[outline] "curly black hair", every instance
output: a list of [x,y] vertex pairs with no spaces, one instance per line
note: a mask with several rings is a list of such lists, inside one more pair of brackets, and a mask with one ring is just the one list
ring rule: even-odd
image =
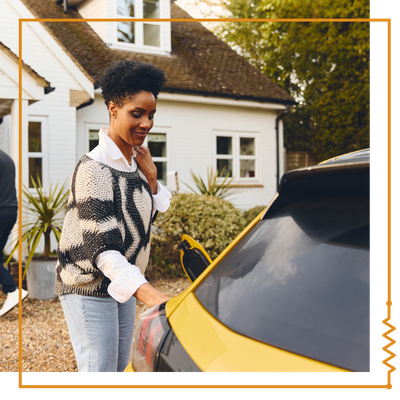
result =
[[117,61],[110,67],[106,69],[99,81],[105,103],[108,109],[109,102],[113,101],[118,107],[122,107],[126,99],[142,91],[152,92],[156,99],[166,79],[164,71],[150,64],[141,61],[133,60],[127,60],[125,61]]

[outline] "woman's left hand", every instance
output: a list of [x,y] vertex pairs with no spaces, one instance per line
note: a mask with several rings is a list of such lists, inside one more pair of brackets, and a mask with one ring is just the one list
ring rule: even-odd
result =
[[157,170],[155,165],[152,159],[149,149],[145,146],[141,146],[139,147],[134,147],[136,154],[135,158],[141,170],[146,177],[150,186],[152,194],[157,194]]

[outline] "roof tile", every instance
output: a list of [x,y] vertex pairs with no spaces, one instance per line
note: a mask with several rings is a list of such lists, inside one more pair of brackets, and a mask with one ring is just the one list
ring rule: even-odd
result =
[[[165,71],[167,79],[163,92],[190,93],[203,95],[269,102],[288,103],[294,103],[294,99],[280,87],[274,83],[198,22],[194,21],[186,22],[171,22],[171,39],[172,50],[170,56],[164,55],[154,55],[137,52],[113,49],[108,47],[86,22],[68,22],[64,23],[56,22],[43,22],[50,33],[70,56],[83,72],[95,82],[115,60],[137,59],[151,63]],[[63,7],[56,4],[55,0],[21,0],[37,18],[69,18],[78,19],[82,18],[75,8],[69,7],[67,15],[63,11]],[[171,4],[171,19],[193,19],[187,13],[175,4]]]

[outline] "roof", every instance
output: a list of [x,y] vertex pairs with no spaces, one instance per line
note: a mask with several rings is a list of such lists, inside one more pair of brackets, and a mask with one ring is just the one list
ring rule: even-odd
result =
[[[78,23],[65,23],[55,22],[43,23],[49,32],[84,73],[96,82],[107,68],[116,60],[123,60],[138,59],[155,65],[165,71],[167,79],[163,92],[176,93],[183,93],[257,101],[288,104],[295,103],[294,99],[280,87],[274,83],[198,22],[171,22],[172,51],[170,56],[145,54],[131,51],[112,49],[108,47],[86,22]],[[55,0],[21,0],[37,18],[71,18],[78,19],[82,18],[74,7],[69,7],[66,15],[63,6],[57,5]],[[171,4],[171,19],[193,19],[176,4]]]
[[[22,63],[22,69],[32,77],[38,84],[43,86],[46,87],[50,86],[50,82],[49,82],[32,69],[30,66],[23,62]],[[1,42],[0,43],[0,50],[4,53],[18,65],[19,63],[19,57],[6,46]]]

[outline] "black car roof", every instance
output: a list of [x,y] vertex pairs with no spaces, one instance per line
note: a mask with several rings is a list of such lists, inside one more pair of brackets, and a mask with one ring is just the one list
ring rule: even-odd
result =
[[349,153],[332,158],[324,161],[317,165],[335,164],[339,165],[340,164],[352,163],[367,162],[369,163],[370,159],[370,149],[363,149],[365,150],[361,150]]
[[276,198],[273,203],[269,206],[264,218],[268,217],[278,210],[288,205],[306,197],[327,196],[337,196],[345,194],[362,195],[369,195],[369,183],[370,149],[363,150],[338,156],[313,166],[293,170],[288,172],[282,176]]

